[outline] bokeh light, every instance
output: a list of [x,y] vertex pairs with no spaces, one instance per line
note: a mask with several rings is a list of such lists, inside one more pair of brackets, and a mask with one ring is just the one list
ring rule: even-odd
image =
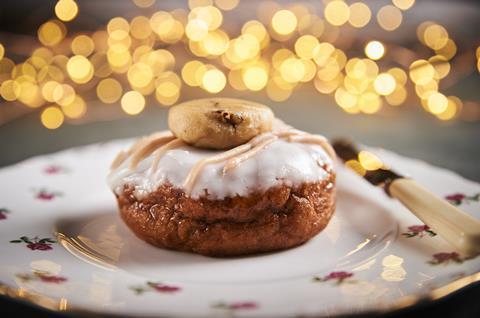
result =
[[296,28],[297,26],[297,19],[295,15],[290,11],[288,10],[279,10],[273,15],[271,23],[273,30],[279,34],[284,35],[292,33]]
[[146,101],[143,95],[136,91],[128,91],[122,96],[121,101],[121,106],[125,113],[129,115],[136,115],[140,113],[144,109]]
[[[43,125],[52,129],[79,118],[85,118],[95,100],[120,108],[127,114],[134,115],[144,111],[147,99],[156,105],[169,106],[181,100],[185,89],[216,94],[226,91],[261,94],[276,102],[285,101],[303,87],[309,87],[319,94],[329,95],[336,105],[349,114],[374,114],[389,111],[384,105],[399,106],[408,102],[416,103],[438,120],[480,118],[480,104],[445,94],[468,73],[469,64],[480,73],[480,48],[477,42],[472,49],[448,26],[437,21],[420,21],[416,27],[416,40],[403,47],[396,40],[404,19],[409,20],[416,0],[395,0],[382,4],[360,1],[326,0],[319,7],[308,3],[263,1],[242,21],[230,18],[245,8],[240,0],[188,0],[188,8],[162,9],[155,0],[132,0],[135,9],[126,17],[113,17],[102,27],[79,31],[75,26],[85,20],[80,18],[82,2],[74,0],[58,0],[50,16],[39,24],[34,46],[23,51],[6,41],[0,44],[0,96],[5,101],[23,105],[42,114],[48,108]],[[372,24],[372,14],[377,20]]]
[[53,106],[49,106],[42,111],[41,116],[41,121],[44,126],[49,129],[56,129],[58,128],[63,124],[64,120],[64,116],[61,110],[57,107]]
[[63,21],[67,22],[72,20],[77,16],[78,12],[78,6],[74,0],[59,0],[55,6],[55,13],[58,18]]
[[401,11],[397,7],[390,5],[386,5],[380,9],[377,13],[377,22],[384,30],[388,31],[392,31],[396,29],[401,25],[403,18]]
[[382,58],[384,56],[385,52],[385,48],[383,44],[381,42],[377,41],[369,41],[365,47],[365,53],[370,59],[374,60],[378,60]]

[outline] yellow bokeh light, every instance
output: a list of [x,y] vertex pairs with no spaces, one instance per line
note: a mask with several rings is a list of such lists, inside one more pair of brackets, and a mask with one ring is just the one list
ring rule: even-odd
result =
[[291,33],[296,29],[298,21],[294,13],[288,10],[279,10],[273,15],[271,23],[273,30],[277,33],[281,35],[287,35]]
[[317,68],[315,64],[312,60],[308,59],[300,59],[304,66],[304,75],[300,81],[301,82],[308,82],[312,80],[315,76],[317,72]]
[[41,114],[41,121],[44,126],[49,129],[56,129],[62,125],[64,121],[64,116],[62,112],[58,107],[51,106],[46,108],[45,108]]
[[134,87],[143,88],[150,84],[153,78],[153,75],[151,67],[144,63],[140,62],[132,65],[129,69],[127,73],[127,77],[130,84]]
[[353,78],[347,75],[344,79],[344,86],[349,92],[353,93],[358,94],[362,93],[366,91],[370,84],[370,81],[366,80],[362,78],[362,79]]
[[407,76],[404,70],[400,68],[396,67],[395,67],[388,70],[388,73],[394,77],[396,81],[399,85],[405,85],[407,81]]
[[150,24],[150,20],[144,16],[138,16],[134,18],[133,18],[130,24],[130,32],[134,38],[141,40],[148,38],[152,33],[152,30]]
[[43,45],[48,46],[54,46],[58,44],[62,41],[66,34],[66,29],[63,23],[57,20],[52,20],[46,22],[39,27],[38,32],[38,36],[39,40]]
[[208,25],[203,20],[199,19],[194,19],[189,21],[185,28],[185,32],[188,38],[194,41],[199,41],[206,37],[208,33]]
[[59,0],[55,6],[54,10],[56,15],[60,20],[65,21],[67,22],[72,20],[77,16],[78,12],[78,6],[75,1],[71,0]]
[[66,67],[69,75],[72,80],[77,83],[82,84],[88,82],[93,76],[94,72],[93,67],[90,61],[85,57],[81,55],[75,55],[69,59]]
[[434,114],[439,114],[443,112],[447,109],[448,105],[448,100],[446,96],[438,92],[433,92],[428,98],[427,104],[428,106],[429,111],[433,113]]
[[371,11],[369,7],[365,4],[361,2],[357,2],[352,4],[351,4],[349,8],[350,12],[348,22],[353,26],[357,28],[361,28],[367,25],[369,22],[371,18]]
[[377,19],[378,23],[384,30],[388,31],[392,31],[396,29],[401,25],[403,17],[401,11],[397,7],[390,5],[386,5],[381,8],[377,13]]
[[358,160],[363,168],[370,171],[381,169],[384,165],[382,161],[379,157],[372,153],[367,151],[360,151],[358,155]]
[[393,4],[397,7],[402,10],[407,10],[411,8],[415,3],[415,0],[392,0]]
[[450,120],[454,118],[458,113],[461,108],[462,104],[461,100],[454,96],[450,96],[446,99],[448,99],[448,103],[446,109],[442,112],[435,114],[439,119],[444,120]]
[[385,48],[383,44],[381,42],[377,41],[369,41],[365,47],[365,53],[370,59],[374,60],[378,60],[382,58],[384,56],[385,52]]
[[299,37],[295,43],[295,51],[298,56],[302,58],[309,59],[311,59],[315,57],[319,52],[319,42],[317,38],[311,35],[304,35],[300,37]]
[[130,30],[130,25],[127,20],[121,17],[115,17],[108,22],[107,26],[107,30],[108,34],[111,34],[115,31],[120,30],[125,32],[128,34]]
[[203,21],[206,25],[208,30],[214,30],[220,27],[223,21],[223,16],[220,10],[213,6],[200,6],[195,8],[190,12],[188,16],[189,20],[198,20]]
[[244,91],[248,89],[247,88],[243,82],[242,73],[243,70],[231,70],[228,74],[228,81],[231,86],[236,90],[240,91]]
[[394,91],[396,86],[395,78],[390,74],[388,73],[383,73],[378,75],[374,82],[374,87],[376,92],[381,95],[388,95]]
[[242,60],[250,59],[254,57],[259,53],[260,47],[259,43],[256,37],[250,34],[244,34],[239,37],[233,42],[233,46],[234,54]]
[[445,57],[448,60],[452,59],[455,55],[457,51],[457,47],[455,43],[452,39],[448,39],[448,40],[445,46],[444,45],[441,49],[435,50],[435,51],[437,55],[441,55]]
[[56,81],[50,80],[52,81],[47,81],[47,82],[43,84],[41,92],[44,99],[49,102],[54,102],[55,100],[54,95],[53,95],[56,88],[61,84]]
[[335,100],[339,106],[345,109],[352,108],[356,106],[358,99],[357,95],[350,92],[346,90],[342,87],[339,87],[335,92]]
[[156,0],[133,0],[134,4],[139,7],[142,8],[146,8],[150,7],[154,4]]
[[426,84],[431,81],[434,77],[436,72],[434,68],[428,61],[424,60],[416,60],[410,65],[409,70],[409,74],[412,81],[416,84],[422,85]]
[[242,34],[250,34],[255,37],[260,44],[260,47],[263,48],[267,45],[269,41],[269,37],[267,31],[265,27],[261,22],[254,20],[250,20],[243,25],[242,30],[241,29]]
[[118,101],[122,95],[123,90],[120,82],[115,79],[111,78],[102,79],[98,84],[96,88],[96,92],[99,99],[104,103],[109,104],[114,103]]
[[305,75],[305,67],[301,60],[292,57],[285,60],[281,65],[280,69],[280,73],[283,79],[288,82],[291,83],[295,83],[300,81]]
[[183,69],[182,67],[181,74],[182,78],[187,85],[194,87],[200,86],[201,85],[201,81],[203,77],[203,74],[197,76],[197,72],[202,68],[204,68],[203,73],[206,71],[206,68],[202,62],[196,60],[192,60],[184,64]]
[[423,33],[423,40],[425,44],[434,50],[438,50],[442,48],[447,44],[449,37],[447,30],[442,26],[437,24],[433,24],[426,27]]
[[[124,67],[131,63],[131,56],[129,51],[127,47],[121,44],[115,44],[108,49],[107,54],[107,58],[108,62],[112,68],[119,68],[121,73]],[[127,69],[124,69],[123,72],[127,72]]]
[[407,91],[404,86],[398,86],[397,84],[397,86],[393,92],[385,97],[385,98],[388,103],[389,104],[393,106],[398,106],[404,103],[407,97]]
[[61,107],[61,109],[63,112],[68,118],[75,119],[82,117],[86,112],[87,108],[86,109],[86,104],[82,97],[78,95],[76,95],[73,101],[69,104]]
[[215,5],[219,8],[225,11],[233,10],[233,9],[237,7],[240,1],[241,0],[215,0]]
[[267,96],[271,99],[271,100],[279,102],[287,100],[291,95],[292,94],[292,90],[293,89],[280,86],[273,78],[268,82],[266,89]]
[[159,84],[156,88],[156,94],[165,97],[169,98],[172,97],[179,95],[180,89],[175,83],[168,81]]
[[0,60],[2,60],[4,56],[5,52],[5,50],[4,46],[0,43]]
[[228,36],[224,31],[220,30],[215,30],[208,33],[206,37],[202,41],[203,47],[208,54],[213,55],[220,55],[224,53],[228,48],[229,44],[229,40]]
[[13,101],[17,99],[20,95],[21,91],[21,87],[16,81],[12,80],[6,80],[1,84],[0,89],[0,94],[3,99],[7,101]]
[[382,105],[382,101],[380,97],[376,94],[372,92],[367,92],[365,93],[360,95],[358,98],[357,106],[358,106],[361,112],[368,114],[373,114],[377,112],[381,109]]
[[319,66],[324,66],[335,51],[335,47],[331,44],[327,42],[323,42],[319,44],[318,48],[318,52],[315,56],[314,59],[315,63]]
[[281,48],[281,49],[276,50],[274,54],[272,56],[272,64],[275,69],[279,70],[281,66],[281,65],[286,59],[294,56],[294,53],[291,51],[285,48]]
[[202,79],[202,87],[207,91],[211,93],[217,93],[223,90],[226,84],[226,78],[224,74],[219,70],[214,68],[207,71],[206,71]]
[[339,0],[334,0],[327,3],[324,10],[324,15],[326,20],[331,24],[335,26],[340,26],[344,24],[349,20],[350,16],[350,9],[348,5],[344,2]]
[[188,0],[188,5],[190,9],[193,9],[197,7],[211,6],[213,3],[213,1],[211,0]]
[[92,53],[95,48],[95,44],[91,38],[85,35],[79,35],[74,38],[71,44],[71,49],[73,54],[79,55],[88,56]]
[[416,84],[415,87],[415,91],[420,98],[424,99],[428,98],[431,94],[438,91],[438,82],[432,79],[428,82],[424,84]]
[[62,85],[57,85],[54,89],[52,95],[54,101],[58,104],[62,106],[68,105],[68,104],[72,103],[76,95],[75,91],[73,87],[67,84],[60,84]]
[[109,63],[108,64],[107,56],[106,54],[102,52],[98,52],[98,53],[93,54],[90,59],[91,62],[94,68],[94,75],[98,77],[103,78],[111,75],[112,71],[112,70]]
[[318,92],[325,94],[330,94],[334,92],[344,80],[343,76],[340,72],[334,79],[327,81],[323,80],[317,76],[314,80],[314,86]]
[[128,91],[122,96],[121,101],[121,106],[124,112],[130,115],[136,115],[143,111],[146,102],[144,97],[142,94],[137,91]]
[[428,62],[433,66],[436,72],[436,78],[438,79],[442,79],[446,77],[449,73],[451,68],[451,66],[446,57],[445,57],[441,55],[436,55],[429,58]]
[[264,88],[267,84],[268,79],[268,75],[266,71],[261,67],[257,66],[253,66],[246,69],[242,74],[243,81],[246,87],[251,90],[254,91],[258,91]]

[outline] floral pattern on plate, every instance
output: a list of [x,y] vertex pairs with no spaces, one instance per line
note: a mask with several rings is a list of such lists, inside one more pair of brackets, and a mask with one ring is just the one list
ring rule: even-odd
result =
[[211,305],[212,308],[217,309],[232,311],[236,311],[251,310],[257,309],[259,307],[258,303],[251,301],[231,302],[230,303],[221,301]]
[[421,238],[427,235],[431,237],[435,236],[438,234],[432,230],[428,225],[413,225],[408,227],[406,232],[402,233],[402,235],[408,238],[417,237]]
[[455,206],[458,206],[464,203],[479,202],[480,202],[480,193],[478,193],[471,195],[467,195],[463,193],[456,193],[445,196],[445,199]]
[[345,271],[334,271],[336,272],[331,272],[327,275],[322,277],[317,276],[312,279],[316,282],[322,282],[333,281],[338,285],[339,285],[345,282],[352,283],[356,281],[351,279],[354,275],[354,273]]
[[51,201],[58,197],[62,196],[63,194],[62,192],[58,191],[51,191],[43,188],[41,189],[34,189],[34,195],[37,200],[44,201]]
[[64,166],[56,164],[52,164],[47,166],[46,165],[43,169],[43,172],[48,175],[52,175],[68,173],[70,172],[70,169]]
[[7,218],[7,216],[10,212],[11,211],[6,208],[0,208],[0,221],[2,220],[6,220]]
[[181,291],[181,288],[177,286],[164,284],[163,283],[155,282],[150,282],[150,281],[145,283],[145,285],[137,286],[133,286],[129,288],[136,293],[134,294],[140,295],[146,292],[154,292],[166,294],[173,294]]
[[26,236],[23,236],[18,239],[12,240],[10,240],[10,243],[25,243],[27,248],[31,250],[47,251],[53,249],[52,244],[57,242],[49,237],[40,239],[36,236],[37,237],[30,238]]
[[57,284],[61,284],[69,280],[65,277],[57,275],[53,275],[48,272],[38,271],[33,271],[33,273],[19,273],[15,274],[15,276],[24,282],[35,281],[40,281],[46,283]]

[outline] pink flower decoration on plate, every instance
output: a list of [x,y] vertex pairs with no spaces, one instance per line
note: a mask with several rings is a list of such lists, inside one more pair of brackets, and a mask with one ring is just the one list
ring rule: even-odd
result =
[[59,284],[63,282],[67,281],[67,278],[60,276],[51,275],[45,274],[38,274],[39,277],[41,281],[49,283],[52,283]]
[[46,174],[50,174],[50,175],[62,173],[68,172],[68,169],[64,167],[59,165],[53,165],[46,166],[43,171]]
[[250,301],[243,301],[239,302],[231,302],[233,303],[220,302],[216,303],[211,306],[213,308],[232,311],[247,310],[253,310],[258,308],[259,306],[256,302]]
[[7,219],[7,214],[11,212],[8,209],[4,208],[0,208],[0,220],[4,220]]
[[475,194],[470,196],[462,193],[456,193],[448,195],[444,198],[452,204],[457,206],[463,204],[461,203],[479,202],[480,200],[480,193]]
[[33,274],[28,273],[16,274],[16,276],[20,279],[24,281],[40,281],[45,283],[54,284],[60,284],[67,281],[67,278],[62,276],[52,275],[50,273],[46,272],[34,271]]
[[23,236],[16,240],[11,240],[10,243],[26,243],[26,247],[32,250],[46,251],[52,249],[52,243],[56,243],[56,241],[50,238],[46,238],[38,239],[38,237],[35,237],[31,239],[26,236]]
[[159,293],[172,294],[181,291],[181,287],[155,282],[147,282],[145,286],[138,286],[130,287],[130,289],[134,291],[137,295],[143,294],[145,292],[154,291]]
[[314,281],[322,282],[329,281],[336,281],[338,285],[342,283],[346,280],[354,276],[355,275],[351,272],[341,271],[334,271],[336,272],[332,272],[327,275],[323,277],[314,277]]
[[402,234],[402,235],[408,237],[406,238],[416,237],[414,236],[422,237],[426,234],[427,234],[433,237],[437,235],[428,225],[414,225],[408,227],[408,231],[403,233]]
[[257,303],[253,302],[249,301],[251,302],[241,302],[231,303],[228,307],[229,309],[236,310],[252,309],[256,309],[258,307]]
[[441,252],[432,255],[432,259],[428,262],[433,265],[443,264],[447,264],[451,262],[460,263],[462,263],[464,259],[456,252]]
[[60,192],[53,192],[43,189],[39,189],[41,190],[36,191],[35,198],[42,201],[51,201],[55,199],[57,197],[62,195],[62,193]]

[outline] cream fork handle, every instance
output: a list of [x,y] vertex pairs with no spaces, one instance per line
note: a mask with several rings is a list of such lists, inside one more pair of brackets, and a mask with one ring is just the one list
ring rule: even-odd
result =
[[472,256],[480,252],[480,221],[462,211],[446,201],[433,194],[411,179],[403,178],[392,180],[392,182],[389,186],[389,192],[391,196],[397,199],[411,211],[415,215],[442,237],[456,248],[458,252],[468,256]]

